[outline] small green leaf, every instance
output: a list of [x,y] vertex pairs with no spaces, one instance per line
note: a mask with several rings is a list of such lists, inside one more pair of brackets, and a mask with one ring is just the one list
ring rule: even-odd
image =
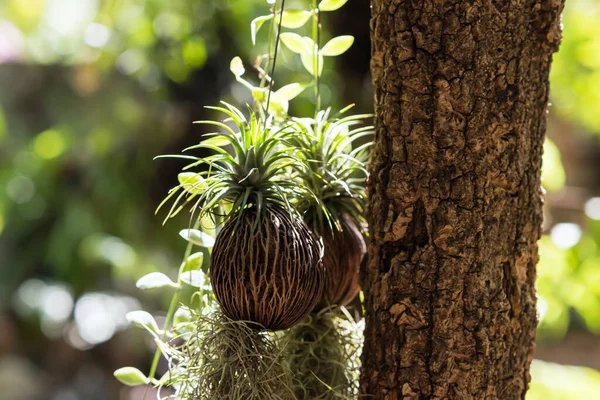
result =
[[141,310],[137,310],[126,313],[126,318],[129,323],[135,326],[147,329],[151,332],[158,333],[160,332],[157,322],[151,314],[145,311]]
[[158,272],[153,272],[144,276],[137,281],[136,286],[140,289],[144,290],[165,287],[167,286],[172,287],[178,287],[169,277],[162,273]]
[[298,83],[293,83],[284,86],[279,89],[275,93],[278,98],[287,100],[291,100],[298,96],[306,87]]
[[301,54],[308,52],[311,52],[311,47],[303,37],[295,33],[289,32],[285,32],[280,35],[280,37],[285,46],[289,48],[293,52]]
[[191,270],[193,271],[188,271],[181,273],[179,279],[185,283],[191,286],[199,288],[205,286],[206,282],[205,274],[201,271],[197,270]]
[[195,229],[184,229],[179,232],[180,236],[184,239],[198,246],[203,247],[210,248],[214,246],[215,241],[213,237],[205,233]]
[[129,386],[135,386],[147,384],[149,383],[149,379],[139,370],[133,367],[124,367],[116,370],[113,374],[117,380],[118,380],[123,384]]
[[207,185],[203,177],[199,174],[191,172],[183,172],[178,175],[178,179],[184,190],[189,193],[198,195],[203,193],[207,186]]
[[319,10],[322,11],[334,11],[342,7],[349,0],[323,0],[319,5]]
[[240,57],[235,57],[231,60],[230,65],[230,69],[233,74],[237,77],[241,77],[245,72],[245,67],[244,69],[243,63]]
[[287,28],[296,29],[302,27],[308,21],[312,14],[313,13],[309,11],[299,10],[292,10],[288,11],[284,11],[282,17],[282,25]]
[[257,88],[257,87],[252,90],[252,94],[255,99],[259,102],[264,101],[266,101],[268,93],[268,90],[264,88]]
[[133,311],[126,314],[126,318],[128,322],[136,326],[141,327],[147,329],[152,332],[156,333],[160,332],[158,326],[153,316],[147,312],[140,310],[136,310],[138,311]]
[[342,54],[348,50],[352,45],[354,41],[354,37],[350,35],[342,35],[344,36],[339,36],[332,39],[321,49],[321,54],[325,56],[337,56]]
[[[289,108],[289,103],[286,99],[278,97],[277,93],[273,93],[269,102],[269,110],[268,110],[270,114],[274,114],[281,117],[285,117]],[[265,103],[266,106],[266,100]]]
[[188,256],[188,257],[182,264],[180,268],[180,274],[187,271],[198,270],[200,270],[203,263],[203,259],[204,255],[202,252],[198,252]]
[[192,314],[187,307],[181,307],[176,310],[173,320],[174,325],[177,325],[181,323],[191,322],[193,317]]
[[[301,53],[301,59],[302,63],[306,69],[311,75],[315,76],[314,65],[315,60],[313,54],[309,53]],[[318,76],[322,75],[324,60],[323,56],[320,52],[318,55]]]
[[260,16],[254,19],[251,23],[251,36],[253,45],[257,44],[256,43],[256,37],[258,32],[262,26],[265,22],[270,20],[273,18],[273,14],[269,14],[271,15],[264,16]]

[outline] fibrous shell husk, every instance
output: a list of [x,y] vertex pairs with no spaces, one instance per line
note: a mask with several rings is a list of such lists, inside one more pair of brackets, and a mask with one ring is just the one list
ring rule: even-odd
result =
[[323,298],[314,311],[318,311],[333,305],[344,306],[351,302],[360,291],[359,273],[361,260],[366,252],[366,245],[362,234],[355,221],[344,213],[341,219],[341,231],[330,232],[323,234],[324,252],[323,263],[325,270],[325,288]]
[[255,322],[261,328],[275,331],[289,328],[298,322],[311,312],[322,297],[324,285],[324,273],[322,263],[322,246],[302,220],[279,207],[269,206],[258,216],[254,208],[242,210],[240,214],[232,216],[217,235],[211,258],[210,278],[214,293],[225,315],[234,320]]

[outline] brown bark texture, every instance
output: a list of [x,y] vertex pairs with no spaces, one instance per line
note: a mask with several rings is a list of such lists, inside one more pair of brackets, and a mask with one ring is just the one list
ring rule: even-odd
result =
[[529,366],[533,356],[536,321],[535,265],[538,259],[536,243],[541,234],[542,206],[540,171],[547,112],[549,67],[561,37],[560,20],[563,0],[526,0],[504,1],[482,0],[372,0],[371,40],[372,54],[371,66],[375,93],[376,133],[370,168],[370,228],[369,261],[362,272],[365,294],[366,324],[361,393],[375,399],[523,399],[530,379]]

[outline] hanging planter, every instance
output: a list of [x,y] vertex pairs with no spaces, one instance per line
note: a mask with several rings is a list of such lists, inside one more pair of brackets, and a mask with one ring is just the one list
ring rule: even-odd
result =
[[[276,4],[268,16],[258,17],[251,23],[253,43],[261,26],[270,21],[269,57],[259,57],[255,67],[261,82],[257,87],[244,77],[246,73],[242,59],[235,57],[229,67],[237,81],[250,90],[254,101],[246,113],[223,101],[219,107],[207,107],[225,116],[223,120],[205,120],[198,123],[216,128],[215,132],[204,134],[205,140],[184,150],[184,154],[164,156],[188,161],[179,177],[179,185],[172,189],[158,209],[171,202],[166,220],[190,208],[194,227],[181,232],[189,244],[176,281],[158,272],[137,282],[141,288],[167,287],[176,290],[162,330],[151,316],[141,311],[134,319],[153,336],[158,347],[148,378],[137,370],[119,370],[115,375],[125,384],[149,384],[168,389],[175,399],[276,400],[350,398],[356,395],[360,329],[342,308],[359,293],[359,264],[366,250],[362,229],[368,144],[358,145],[359,140],[372,133],[372,127],[360,125],[369,115],[343,116],[349,107],[330,117],[331,109],[321,110],[319,83],[325,58],[343,54],[354,40],[348,35],[332,38],[320,49],[320,11],[332,11],[342,6],[347,0],[323,0],[319,9],[315,0],[311,10],[284,11],[285,0],[271,1]],[[295,118],[288,115],[289,102],[310,86],[297,83],[276,87],[273,77],[280,40],[289,50],[299,54],[303,66],[312,76],[316,107],[315,118]],[[313,19],[313,38],[280,30],[300,28]],[[169,371],[158,379],[154,377],[161,353],[169,363]],[[180,297],[186,285],[196,288],[187,307],[180,307]],[[198,148],[212,153],[200,158],[192,154]],[[201,252],[190,254],[194,245],[207,248]],[[205,252],[210,254],[209,263],[202,262]]]
[[312,233],[303,221],[292,216],[284,210],[276,206],[265,207],[261,215],[255,208],[243,211],[239,217],[230,219],[220,231],[212,254],[210,278],[215,295],[225,315],[235,320],[254,322],[257,329],[280,330],[289,328],[305,317],[313,310],[323,293],[323,270],[321,266],[321,251]]

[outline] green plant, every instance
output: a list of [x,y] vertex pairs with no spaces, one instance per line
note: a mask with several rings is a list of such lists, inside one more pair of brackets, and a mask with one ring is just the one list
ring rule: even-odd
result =
[[295,377],[294,388],[296,399],[301,400],[355,398],[358,392],[358,379],[360,363],[359,359],[362,342],[362,323],[357,323],[346,313],[339,309],[329,308],[313,314],[287,332],[283,338],[288,361]]
[[[363,220],[364,201],[366,197],[365,188],[367,173],[365,166],[370,142],[356,146],[357,141],[372,134],[372,126],[360,126],[361,121],[370,115],[353,115],[341,118],[331,118],[329,109],[318,114],[316,119],[309,118],[297,119],[298,124],[301,128],[302,134],[294,137],[295,146],[298,150],[298,157],[303,161],[300,165],[299,177],[308,190],[300,199],[297,206],[308,225],[315,233],[323,238],[324,246],[324,266],[326,271],[324,296],[317,309],[325,308],[331,305],[346,305],[357,295],[360,289],[358,279],[360,262],[367,249],[360,228]],[[350,107],[338,113],[343,115]]]
[[[157,274],[142,279],[160,279],[161,285],[177,288],[164,328],[159,330],[146,313],[138,312],[142,320],[137,322],[154,336],[158,349],[148,378],[135,371],[140,383],[150,383],[175,388],[177,398],[190,399],[270,399],[293,398],[292,392],[321,393],[325,396],[354,393],[351,372],[346,348],[351,345],[354,355],[361,344],[356,339],[348,340],[336,320],[338,311],[326,308],[326,304],[348,302],[358,291],[358,265],[365,250],[360,225],[364,199],[365,163],[368,145],[356,145],[359,139],[369,134],[372,128],[355,126],[368,115],[342,116],[347,109],[330,118],[330,110],[320,111],[319,81],[324,57],[339,55],[350,47],[354,38],[346,36],[334,38],[320,49],[320,11],[331,11],[342,6],[346,0],[314,1],[310,11],[285,11],[285,0],[280,0],[269,15],[254,20],[251,25],[253,42],[262,24],[271,20],[267,62],[256,64],[260,83],[256,85],[248,78],[241,59],[233,58],[230,68],[236,79],[251,91],[254,101],[246,114],[230,104],[209,108],[225,115],[224,121],[208,120],[197,123],[218,127],[218,131],[206,134],[209,138],[183,151],[187,154],[160,156],[189,160],[179,177],[179,185],[173,188],[157,210],[172,200],[165,221],[189,207],[194,228],[181,235],[192,243],[210,247],[209,280],[198,265],[182,268],[178,282],[172,282]],[[289,115],[289,101],[302,93],[306,85],[292,83],[275,90],[274,75],[280,39],[287,47],[300,55],[303,65],[312,76],[316,107],[315,118],[294,118]],[[174,321],[181,291],[181,282],[191,283],[199,288],[192,296],[200,299],[198,308],[190,311],[191,320]],[[330,290],[334,288],[333,280],[343,277],[340,293],[324,296],[325,272],[322,267],[323,260],[328,260],[333,273],[328,276]],[[313,18],[313,39],[282,31],[282,27],[299,28]],[[156,363],[161,352],[169,362],[171,370],[165,378],[155,379]],[[316,371],[316,381],[296,367],[306,368],[311,357],[323,368]],[[317,305],[324,310],[298,325]],[[268,333],[297,326],[289,335]],[[211,151],[209,156],[195,156],[189,151]],[[321,359],[328,356],[330,350],[337,352],[331,363]],[[116,374],[124,383],[133,383],[128,375]],[[354,249],[346,254],[343,250],[348,244]],[[189,246],[184,265],[190,262]],[[321,242],[325,244],[325,259]]]

